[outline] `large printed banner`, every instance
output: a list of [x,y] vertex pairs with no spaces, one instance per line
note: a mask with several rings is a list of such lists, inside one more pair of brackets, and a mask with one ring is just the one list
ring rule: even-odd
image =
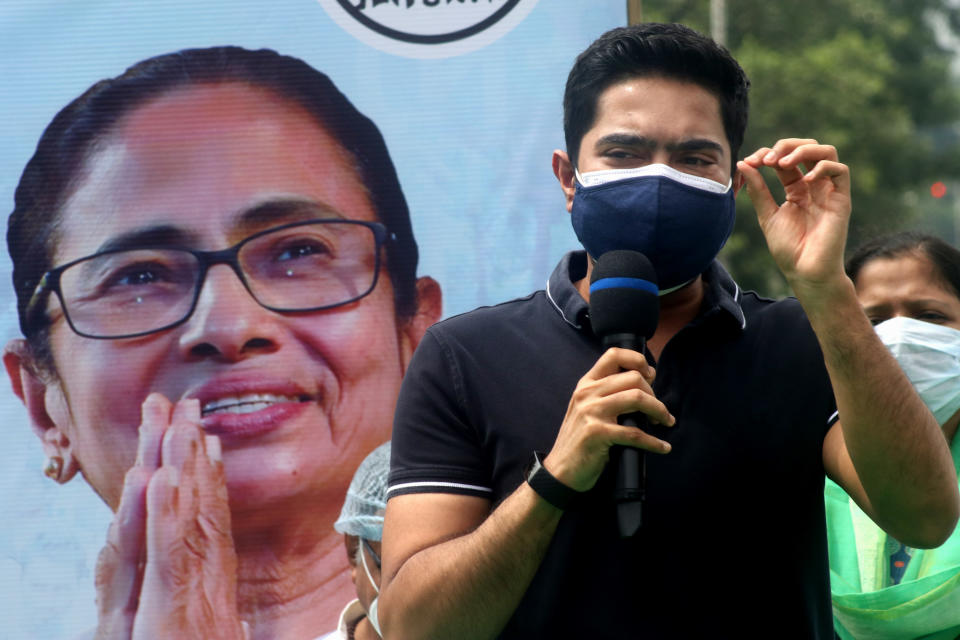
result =
[[[119,75],[133,63],[178,49],[233,45],[250,49],[268,48],[298,58],[327,75],[352,104],[376,124],[384,138],[407,203],[420,255],[417,275],[432,277],[442,291],[442,311],[438,305],[420,320],[448,316],[541,289],[555,263],[576,244],[550,164],[551,151],[562,147],[561,94],[572,59],[601,32],[627,22],[624,0],[15,0],[0,4],[0,204],[13,212],[16,183],[53,115],[100,79]],[[405,349],[423,327],[407,331],[390,294],[391,278],[381,277],[369,295],[326,312],[283,314],[266,311],[224,270],[211,265],[197,308],[186,324],[163,330],[188,310],[168,301],[133,321],[122,304],[150,308],[142,297],[107,305],[100,301],[113,284],[156,280],[159,264],[185,260],[183,270],[197,269],[191,253],[159,250],[150,256],[150,269],[100,277],[115,267],[103,260],[82,262],[60,277],[73,332],[61,316],[49,339],[56,374],[23,377],[19,392],[32,401],[32,419],[11,390],[0,393],[0,638],[71,638],[96,626],[94,571],[126,470],[135,454],[141,403],[151,390],[176,398],[197,389],[221,403],[245,404],[246,417],[220,417],[235,524],[269,509],[271,520],[316,529],[339,585],[331,612],[353,598],[341,536],[332,531],[352,470],[375,445],[389,436],[389,419]],[[279,224],[335,216],[363,222],[387,222],[367,201],[382,165],[360,176],[327,130],[311,126],[309,117],[288,109],[284,120],[266,118],[262,137],[250,131],[229,137],[244,108],[264,107],[263,97],[241,91],[179,97],[150,113],[137,111],[147,123],[79,158],[88,173],[71,185],[70,205],[52,227],[22,234],[22,242],[49,235],[55,251],[45,270],[142,236],[146,227],[175,228],[180,242],[205,251],[222,249],[243,239],[232,226],[234,207],[244,208],[246,237]],[[260,292],[260,303],[281,308],[317,307],[342,303],[366,291],[369,225],[343,224],[297,226],[291,252],[305,252],[308,231],[330,244],[323,249],[348,265],[342,292],[317,280],[295,292],[279,292],[268,279]],[[0,258],[4,342],[21,336],[7,251]],[[45,459],[68,440],[83,470],[61,485],[44,477]],[[247,329],[246,321],[280,322],[277,336],[247,341],[257,358],[229,351],[229,332]],[[263,248],[286,240],[289,228],[248,243],[238,256],[249,278],[263,259]],[[269,412],[300,411],[295,443],[267,430]],[[290,203],[302,178],[320,192],[317,214]],[[270,197],[255,207],[241,201],[269,181]],[[156,156],[158,145],[185,150],[182,158]],[[421,279],[428,303],[440,304],[437,288]],[[154,331],[144,337],[98,340],[77,332],[104,337]],[[48,470],[65,480],[78,462],[67,460],[65,468]],[[282,399],[295,396],[308,408],[284,409]],[[316,634],[333,629],[335,613]]]

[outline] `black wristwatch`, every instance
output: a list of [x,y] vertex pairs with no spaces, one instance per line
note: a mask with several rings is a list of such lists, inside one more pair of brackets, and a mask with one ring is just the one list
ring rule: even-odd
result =
[[535,451],[527,474],[526,481],[534,491],[550,504],[559,509],[565,511],[576,507],[585,493],[575,490],[559,481],[542,465],[541,454]]

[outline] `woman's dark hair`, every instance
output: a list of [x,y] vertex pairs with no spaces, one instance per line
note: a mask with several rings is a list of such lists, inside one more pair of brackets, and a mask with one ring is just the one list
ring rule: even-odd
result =
[[643,23],[612,29],[601,36],[578,56],[569,74],[564,95],[564,129],[566,146],[571,162],[576,166],[582,138],[594,124],[599,96],[613,84],[632,77],[654,76],[694,83],[708,90],[718,98],[727,139],[731,149],[733,172],[747,124],[749,81],[741,67],[726,49],[698,32],[679,24]]
[[118,77],[98,82],[59,112],[45,130],[15,192],[15,207],[8,220],[7,244],[13,264],[13,279],[21,328],[41,362],[50,363],[45,327],[29,326],[24,311],[42,275],[49,270],[56,245],[60,212],[82,172],[86,158],[122,117],[148,101],[167,92],[196,85],[235,82],[266,89],[303,107],[349,153],[378,217],[397,238],[387,245],[387,266],[395,292],[395,312],[400,319],[410,318],[416,310],[416,270],[418,252],[411,226],[408,208],[384,140],[374,123],[356,109],[327,76],[298,59],[264,49],[254,51],[230,46],[190,49],[151,58],[135,64]]
[[880,236],[868,241],[856,249],[846,262],[845,269],[847,274],[855,283],[860,272],[865,265],[874,259],[894,259],[909,254],[917,254],[925,257],[929,260],[940,280],[956,297],[960,298],[960,251],[941,239],[928,234],[912,231],[905,231]]

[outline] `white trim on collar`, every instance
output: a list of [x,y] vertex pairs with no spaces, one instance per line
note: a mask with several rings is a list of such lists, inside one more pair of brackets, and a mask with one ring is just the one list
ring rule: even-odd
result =
[[582,326],[568,319],[563,310],[557,303],[550,292],[550,282],[548,278],[545,289],[545,292],[548,299],[555,308],[565,322],[576,329],[581,330]]

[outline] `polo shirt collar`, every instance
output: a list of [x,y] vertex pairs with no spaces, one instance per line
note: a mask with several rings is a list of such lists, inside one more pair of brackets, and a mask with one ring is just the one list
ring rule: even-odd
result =
[[[586,276],[587,256],[586,251],[573,251],[565,254],[547,281],[546,296],[565,322],[578,330],[583,329],[588,319],[588,304],[573,284]],[[746,320],[741,306],[742,292],[736,283],[720,263],[715,259],[703,274],[704,288],[704,301],[699,320],[718,312],[730,318],[741,330],[746,328]]]
[[586,276],[587,268],[587,255],[585,251],[573,251],[565,254],[549,278],[546,287],[546,293],[547,297],[566,323],[579,330],[584,328],[588,317],[588,304],[573,284]]
[[733,320],[741,330],[746,329],[746,319],[741,305],[742,297],[742,292],[737,284],[726,270],[718,261],[714,260],[702,275],[704,285],[704,299],[701,312],[698,317],[703,318],[718,311]]

